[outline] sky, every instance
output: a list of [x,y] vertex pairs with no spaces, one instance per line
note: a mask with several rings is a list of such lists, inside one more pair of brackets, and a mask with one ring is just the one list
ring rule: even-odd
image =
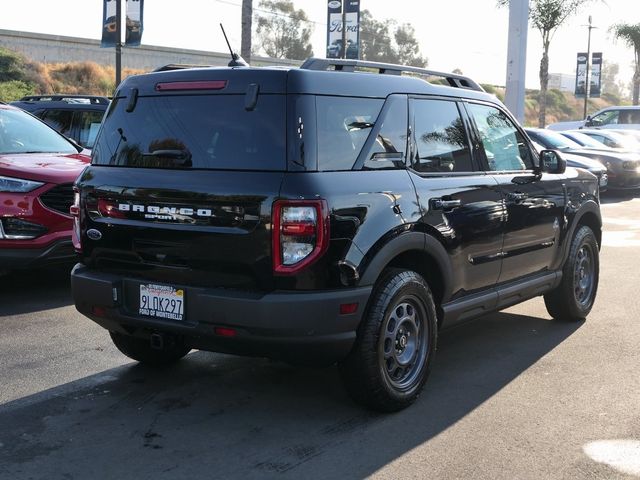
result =
[[[399,23],[413,24],[423,55],[429,58],[429,68],[442,71],[450,71],[457,68],[480,83],[505,85],[508,26],[508,8],[497,8],[495,0],[361,0],[361,9],[368,9],[377,20],[391,19]],[[241,0],[145,0],[143,44],[221,52],[227,50],[218,23],[223,23],[232,45],[239,53],[240,36]],[[556,32],[550,48],[550,73],[575,74],[576,52],[586,51],[588,16],[594,17],[590,51],[603,52],[604,61],[617,63],[621,66],[619,80],[629,83],[632,77],[633,51],[620,41],[615,42],[608,29],[614,23],[640,23],[640,0],[593,0]],[[102,24],[102,0],[26,0],[14,1],[2,0],[2,12],[0,16],[0,29],[16,30],[100,39]],[[314,28],[312,44],[316,56],[325,56],[327,0],[293,0],[296,8],[305,10]],[[528,34],[526,88],[539,88],[538,73],[542,49],[540,33],[530,28]],[[259,0],[253,0],[255,10],[259,7]]]

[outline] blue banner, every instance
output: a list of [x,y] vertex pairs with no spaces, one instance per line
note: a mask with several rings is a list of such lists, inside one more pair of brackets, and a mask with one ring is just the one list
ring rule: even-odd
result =
[[126,23],[125,46],[139,46],[141,43],[141,38],[143,30],[143,0],[126,0]]
[[103,0],[103,21],[101,45],[102,48],[115,47],[117,39],[116,36],[116,0]]

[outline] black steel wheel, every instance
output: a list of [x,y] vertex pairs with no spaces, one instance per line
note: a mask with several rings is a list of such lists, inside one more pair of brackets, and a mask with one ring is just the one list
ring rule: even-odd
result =
[[383,274],[372,295],[367,311],[359,329],[356,343],[351,353],[339,367],[347,390],[356,401],[375,410],[389,412],[403,409],[415,401],[426,382],[435,353],[437,340],[437,318],[433,297],[425,280],[416,272],[391,269]]
[[586,226],[581,226],[576,232],[572,241],[569,255],[563,268],[563,277],[560,285],[544,296],[546,308],[551,316],[556,319],[572,321],[577,321],[586,318],[594,304],[599,280],[599,251],[596,238],[592,230]]

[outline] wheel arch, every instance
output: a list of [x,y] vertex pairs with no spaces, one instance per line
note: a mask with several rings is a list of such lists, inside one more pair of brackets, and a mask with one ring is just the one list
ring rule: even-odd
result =
[[381,248],[365,268],[361,278],[360,285],[374,285],[387,268],[400,268],[414,271],[422,276],[428,284],[434,297],[437,306],[439,321],[442,317],[441,306],[451,295],[453,274],[448,254],[442,244],[435,238],[427,234],[419,232],[409,232],[396,237]]

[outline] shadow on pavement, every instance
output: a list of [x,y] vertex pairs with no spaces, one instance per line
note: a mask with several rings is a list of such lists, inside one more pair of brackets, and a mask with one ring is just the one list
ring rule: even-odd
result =
[[244,478],[363,478],[446,430],[478,407],[578,330],[582,324],[570,324],[520,315],[498,313],[443,333],[433,372],[424,393],[411,408],[396,414],[384,415],[362,410],[347,398],[335,368],[303,369],[264,360],[194,352],[178,365],[163,371],[154,371],[133,363],[0,406],[0,477],[5,478]]
[[622,202],[632,200],[640,196],[640,189],[635,189],[631,190],[608,190],[601,194],[600,198],[601,204],[609,204]]
[[35,269],[10,272],[5,275],[0,275],[0,317],[24,314],[71,305],[72,301],[70,287],[70,272],[73,265],[63,265],[44,269]]

